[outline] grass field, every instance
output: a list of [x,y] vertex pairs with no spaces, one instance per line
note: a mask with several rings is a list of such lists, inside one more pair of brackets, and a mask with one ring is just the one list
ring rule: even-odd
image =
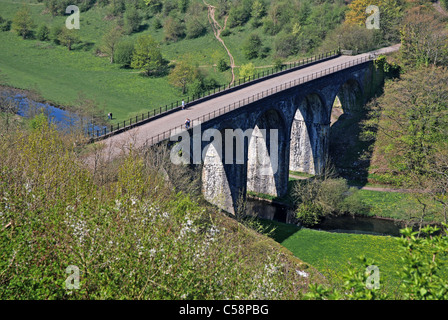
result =
[[[80,14],[80,28],[79,32],[82,43],[75,46],[72,51],[52,43],[35,40],[23,40],[13,32],[0,32],[0,74],[4,83],[20,89],[33,90],[45,100],[59,106],[69,108],[77,103],[80,96],[93,100],[104,113],[112,112],[117,120],[121,120],[181,100],[183,97],[179,89],[175,88],[168,83],[167,77],[143,77],[139,75],[138,70],[126,69],[114,64],[110,64],[107,57],[97,57],[94,50],[99,46],[102,36],[114,22],[106,18],[108,9],[96,6],[90,10]],[[161,48],[164,58],[172,62],[188,57],[191,62],[199,67],[204,74],[217,80],[220,85],[227,84],[231,81],[231,71],[219,72],[214,65],[220,58],[228,58],[226,51],[215,38],[210,28],[205,35],[195,39],[184,39],[178,42],[163,43],[164,29],[155,30],[152,25],[154,17],[142,22],[141,31],[127,37],[134,39],[148,33],[161,43]],[[45,5],[34,0],[29,0],[22,2],[0,0],[0,14],[3,18],[11,19],[24,3],[29,6],[36,28],[40,25],[45,24],[50,27],[56,25],[65,25],[66,16],[53,17],[45,11]],[[253,31],[249,25],[225,38],[238,66],[249,62],[241,52],[241,42]],[[252,60],[256,66],[264,66],[273,63],[270,58]],[[267,46],[273,41],[264,36]],[[205,19],[208,11],[203,10]]]
[[278,222],[261,220],[263,224],[276,228],[272,237],[278,242],[289,250],[297,257],[303,261],[317,268],[321,273],[332,281],[339,283],[342,279],[342,274],[351,266],[361,266],[357,259],[361,255],[374,260],[380,271],[380,283],[383,289],[389,292],[394,291],[399,284],[399,279],[395,272],[401,267],[399,244],[396,237],[333,233],[313,230],[299,227]]

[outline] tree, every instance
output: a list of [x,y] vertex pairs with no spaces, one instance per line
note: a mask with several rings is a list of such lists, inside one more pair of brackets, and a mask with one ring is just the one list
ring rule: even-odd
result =
[[260,38],[257,34],[251,34],[245,41],[243,45],[242,50],[247,59],[252,59],[257,58],[259,55],[259,50],[260,52],[262,46],[262,42]]
[[186,37],[189,39],[196,38],[201,36],[205,33],[206,29],[205,25],[196,17],[189,17],[186,21]]
[[9,31],[11,27],[11,21],[9,20],[3,19],[0,15],[0,31]]
[[255,75],[255,67],[253,63],[247,63],[249,64],[242,65],[239,74],[240,78],[245,79],[252,77]]
[[126,41],[121,41],[117,43],[116,48],[114,52],[114,62],[122,65],[127,67],[131,65],[132,59],[134,52],[134,44],[133,40],[124,40]]
[[193,67],[190,63],[185,60],[183,60],[176,64],[175,68],[171,71],[168,77],[170,83],[174,86],[182,89],[182,94],[186,94],[187,85],[195,80],[198,76],[197,69]]
[[402,59],[405,63],[411,66],[428,66],[429,64],[436,65],[448,65],[448,32],[444,24],[435,14],[417,8],[407,14],[403,21],[403,25],[401,33],[401,46],[400,51]]
[[165,20],[164,27],[164,40],[168,42],[170,41],[177,42],[177,41],[185,36],[185,27],[183,23],[178,19],[170,16]]
[[46,41],[50,40],[50,29],[46,26],[48,25],[42,24],[37,30],[36,34],[36,38],[41,41]]
[[30,12],[29,7],[25,5],[23,5],[21,9],[16,13],[12,21],[12,29],[16,31],[23,39],[25,39],[31,35],[31,31],[35,26],[32,18]]
[[365,11],[369,5],[374,5],[378,6],[380,14],[380,29],[385,40],[391,41],[395,41],[399,39],[399,34],[398,30],[401,19],[403,15],[399,1],[395,0],[354,0],[349,4],[345,19],[345,23],[351,25],[356,25],[365,26],[366,21],[370,14]]
[[217,66],[219,71],[222,72],[226,71],[229,67],[229,66],[227,62],[224,58],[220,58],[218,61]]
[[67,47],[69,51],[72,50],[73,45],[81,42],[78,32],[78,30],[74,29],[72,29],[62,28],[61,31],[58,36],[58,39],[61,45],[63,45]]
[[142,22],[142,17],[139,12],[135,6],[135,5],[130,4],[132,5],[129,5],[125,12],[124,19],[124,29],[127,34],[130,34],[139,30],[140,25]]
[[161,51],[157,42],[153,39],[151,35],[143,35],[139,37],[135,46],[135,50],[132,58],[131,67],[135,69],[139,69],[143,70],[146,76],[160,72],[163,65],[163,59]]
[[118,44],[123,34],[122,28],[118,26],[114,26],[103,36],[102,40],[102,44],[101,48],[103,52],[109,55],[110,59],[110,63],[114,63],[115,52]]

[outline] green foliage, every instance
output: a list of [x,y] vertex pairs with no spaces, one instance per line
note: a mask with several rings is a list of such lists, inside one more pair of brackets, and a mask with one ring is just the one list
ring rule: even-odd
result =
[[401,29],[401,43],[400,52],[403,63],[412,67],[422,67],[432,65],[439,66],[448,65],[448,48],[446,44],[448,40],[448,36],[446,32],[446,25],[435,13],[422,10],[413,12],[408,13],[403,21],[403,26]]
[[176,42],[183,38],[185,35],[185,25],[182,21],[177,18],[172,17],[170,16],[165,20],[164,27],[164,40],[168,42]]
[[29,10],[28,6],[24,5],[23,5],[21,9],[16,13],[12,21],[12,26],[11,24],[12,29],[25,39],[30,37],[32,33],[32,30],[35,26],[34,22],[31,16],[30,10]]
[[40,25],[36,32],[36,38],[41,41],[46,41],[50,40],[50,30],[47,26],[46,24],[41,24],[43,25]]
[[403,237],[400,239],[403,254],[402,259],[405,264],[404,268],[398,272],[403,281],[402,286],[404,300],[446,300],[448,297],[448,285],[446,282],[446,266],[448,254],[448,237],[444,234],[435,235],[440,229],[435,227],[427,226],[420,231],[426,236],[418,238],[419,232],[415,232],[409,228],[402,230]]
[[[448,297],[448,286],[446,282],[446,276],[448,252],[448,238],[444,232],[437,235],[435,234],[441,230],[435,227],[428,226],[421,230],[425,234],[422,238],[418,236],[419,232],[415,232],[408,228],[401,230],[403,236],[395,241],[399,242],[402,253],[401,259],[403,263],[401,268],[396,272],[401,280],[401,285],[398,292],[390,293],[382,292],[380,288],[370,288],[367,286],[370,274],[366,271],[367,267],[375,265],[374,261],[361,257],[362,266],[359,268],[351,268],[344,275],[345,282],[341,288],[330,288],[320,285],[310,285],[310,293],[305,296],[309,299],[324,299],[339,300],[343,299],[352,300],[378,300],[391,299],[420,300],[446,300]],[[445,230],[448,226],[444,224]]]
[[193,17],[187,19],[185,25],[186,27],[185,32],[187,39],[193,39],[201,36],[205,34],[206,30],[206,29],[205,25],[198,19]]
[[0,31],[8,31],[12,28],[11,27],[12,22],[9,20],[5,19],[0,16]]
[[[187,86],[195,81],[198,77],[198,73],[197,69],[185,60],[183,60],[176,64],[176,65],[171,71],[168,78],[169,78],[170,83],[174,86],[182,89],[182,94],[185,94],[187,90]],[[198,86],[198,82],[195,85],[196,89]]]
[[72,29],[62,28],[60,33],[58,35],[58,40],[61,45],[66,46],[69,51],[71,51],[73,47],[74,44],[77,44],[81,42],[81,40],[79,35],[79,31],[75,29]]
[[383,156],[389,167],[399,173],[414,174],[421,177],[428,175],[436,162],[437,154],[445,150],[444,141],[446,141],[448,126],[446,115],[448,94],[446,72],[445,68],[426,68],[402,74],[401,79],[386,83],[384,95],[378,99],[377,103],[371,112],[372,116],[373,127],[379,128],[378,135],[378,149],[384,151]]
[[118,26],[114,26],[108,30],[105,34],[102,39],[102,45],[101,47],[103,52],[110,56],[110,63],[114,63],[115,53],[115,52],[123,34],[122,28]]
[[249,77],[254,77],[255,73],[255,67],[253,63],[252,62],[241,66],[240,70],[239,71],[239,75],[240,79],[249,79]]
[[126,40],[122,40],[118,42],[116,48],[114,52],[114,62],[121,65],[129,67],[131,64],[134,51],[134,41],[130,39]]
[[335,215],[347,213],[354,214],[365,213],[368,209],[357,195],[358,191],[356,188],[349,188],[345,179],[323,178],[316,178],[305,181],[296,183],[292,192],[296,206],[296,216],[302,225],[309,227],[319,223],[323,217],[330,215]]
[[256,34],[251,34],[245,41],[242,46],[242,51],[248,60],[249,59],[253,59],[258,57],[262,46],[262,42],[260,37]]
[[222,72],[226,71],[229,67],[228,63],[227,63],[226,59],[222,58],[218,60],[217,67],[220,72]]
[[126,10],[124,16],[124,30],[126,34],[130,34],[139,30],[140,26],[142,22],[142,17],[140,13],[134,5],[129,5]]
[[[0,136],[0,262],[0,299],[54,300],[157,299],[284,299],[300,297],[297,291],[303,283],[295,273],[295,267],[290,271],[283,256],[260,242],[258,238],[235,224],[229,228],[230,220],[207,211],[189,196],[175,192],[161,181],[157,168],[152,167],[134,151],[118,162],[116,173],[107,185],[96,185],[90,172],[82,167],[70,137],[61,137],[44,116],[38,116],[31,131]],[[77,266],[80,271],[80,289],[69,290],[66,286],[69,275],[65,271],[68,266]],[[227,225],[223,226],[222,219],[226,219]]]
[[151,35],[143,35],[138,38],[135,46],[135,50],[132,58],[131,67],[135,69],[142,69],[146,76],[159,73],[163,66],[163,59],[161,51],[158,44]]
[[399,77],[401,70],[401,66],[399,65],[395,62],[390,63],[387,61],[387,57],[385,55],[381,55],[373,61],[376,68],[384,71],[387,77],[395,78]]
[[448,1],[446,0],[440,0],[440,3],[443,9],[444,8],[446,10],[448,10]]

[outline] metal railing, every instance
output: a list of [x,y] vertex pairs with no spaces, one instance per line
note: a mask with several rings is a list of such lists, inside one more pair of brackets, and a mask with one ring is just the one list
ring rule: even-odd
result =
[[[337,49],[329,52],[317,55],[295,62],[284,64],[279,68],[273,68],[258,73],[252,77],[239,79],[238,81],[234,81],[233,85],[230,84],[217,87],[209,90],[205,93],[190,97],[186,97],[185,102],[187,105],[195,102],[195,104],[201,100],[213,98],[213,96],[221,94],[226,91],[242,86],[246,86],[252,82],[265,78],[287,71],[291,71],[297,68],[322,60],[336,57],[340,55],[340,53]],[[136,116],[132,117],[127,120],[121,121],[113,125],[105,126],[91,125],[92,129],[88,134],[92,141],[105,138],[118,132],[127,130],[139,125],[147,122],[159,116],[170,113],[175,109],[181,110],[181,101],[177,100],[177,101],[160,107]]]
[[[288,82],[269,89],[223,107],[217,110],[213,111],[191,120],[189,130],[198,125],[205,122],[218,117],[224,114],[247,105],[254,102],[262,99],[266,97],[288,89],[290,88],[342,70],[376,59],[374,55],[370,55],[364,57],[334,66]],[[178,135],[182,132],[187,130],[182,124],[165,131],[166,132],[161,133],[146,140],[145,146],[153,145],[174,136]]]

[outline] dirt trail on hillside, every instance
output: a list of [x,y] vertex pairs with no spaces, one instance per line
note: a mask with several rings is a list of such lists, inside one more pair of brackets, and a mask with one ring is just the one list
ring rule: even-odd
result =
[[440,13],[445,16],[448,16],[448,12],[443,8],[442,7],[440,3],[440,1],[436,1],[438,2],[433,3],[434,8]]
[[207,3],[203,0],[204,4],[208,7],[208,17],[210,24],[212,27],[214,34],[216,38],[224,47],[227,52],[230,59],[230,66],[232,74],[232,80],[230,84],[231,85],[234,83],[235,79],[235,72],[234,74],[235,64],[234,59],[228,48],[225,43],[220,36],[222,32],[226,27],[229,16],[225,17],[224,25],[222,28],[215,18],[215,15],[216,7],[213,6]]

